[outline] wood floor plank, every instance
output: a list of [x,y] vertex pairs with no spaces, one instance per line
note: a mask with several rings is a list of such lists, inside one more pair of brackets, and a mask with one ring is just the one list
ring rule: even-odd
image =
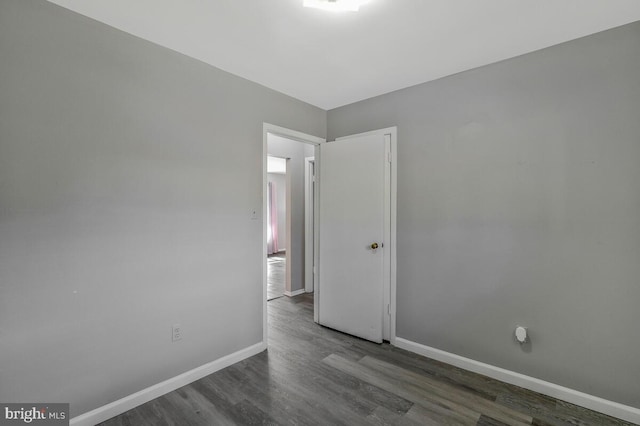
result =
[[[168,395],[175,394],[179,395],[181,399],[174,402],[175,406],[187,406],[189,411],[193,412],[192,421],[193,425],[202,424],[214,424],[222,426],[230,426],[234,424],[232,420],[221,412],[219,408],[219,404],[211,404],[212,401],[199,391],[193,385],[188,385]],[[180,418],[184,418],[182,415]]]
[[332,424],[364,424],[364,413],[368,414],[373,408],[365,409],[358,403],[362,401],[352,401],[346,398],[344,392],[338,392],[334,389],[325,387],[323,383],[318,381],[319,377],[311,370],[304,371],[284,362],[274,362],[269,364],[269,369],[264,369],[259,366],[254,370],[250,370],[254,367],[248,363],[244,371],[251,371],[251,375],[255,378],[267,375],[272,385],[276,387],[283,397],[282,401],[286,401],[295,407],[302,407],[308,418],[325,418]]
[[535,418],[534,419],[532,423],[533,426],[553,426],[553,425],[542,420]]
[[575,425],[578,422],[582,422],[582,424],[595,424],[603,426],[634,426],[633,424],[628,422],[605,415],[564,401],[556,400],[556,411],[555,411],[560,418]]
[[495,400],[500,393],[509,392],[516,387],[481,375],[446,364],[420,356],[416,354],[387,345],[380,345],[384,347],[387,346],[391,350],[380,350],[373,353],[367,353],[379,359],[417,373],[451,385],[462,388],[486,399]]
[[383,376],[365,366],[355,362],[350,361],[335,355],[330,355],[322,361],[345,373],[352,375],[413,402],[424,406],[428,409],[433,404],[434,404],[449,410],[469,419],[475,423],[480,417],[481,413],[464,406],[448,400],[437,395],[426,392],[422,389],[394,378]]
[[178,424],[173,420],[172,412],[167,410],[169,405],[166,400],[166,395],[150,401],[137,408],[140,414],[140,416],[146,420],[146,425],[175,426]]
[[[404,414],[400,414],[393,412],[389,410],[384,407],[377,407],[373,412],[368,415],[366,419],[369,424],[375,426],[398,425],[403,418],[404,418]],[[411,426],[420,426],[414,422]]]
[[240,383],[241,385],[240,375],[236,373],[234,369],[227,369],[215,376],[215,380],[212,376],[207,376],[199,381],[202,385],[206,387],[218,397],[224,399],[234,405],[246,398],[246,396],[242,393]]
[[[276,356],[283,354],[287,358],[282,362],[289,367],[298,368],[298,371],[305,372],[312,375],[313,381],[330,391],[343,394],[345,402],[349,403],[357,411],[368,413],[380,405],[398,413],[404,413],[411,407],[411,403],[393,394],[344,374],[339,374],[320,363],[316,366],[309,363],[310,353],[315,352],[314,357],[318,355],[323,356],[329,355],[333,349],[341,353],[347,353],[349,349],[344,349],[334,341],[330,342],[318,337],[312,341],[304,339],[296,339],[295,345],[290,343],[280,346],[280,339],[277,335],[272,337],[270,349],[277,349],[271,352]],[[362,356],[356,356],[357,360]],[[310,383],[311,379],[306,381]]]
[[270,415],[256,406],[250,400],[245,400],[235,405],[236,413],[235,417],[239,420],[239,424],[250,426],[258,425],[271,426],[277,426],[281,424]]
[[405,382],[421,388],[428,392],[435,394],[445,399],[473,409],[473,410],[509,424],[531,424],[532,417],[483,398],[459,388],[454,387],[449,385],[415,373],[369,356],[366,356],[358,362],[384,375],[396,377]]
[[525,398],[519,395],[509,393],[505,393],[500,395],[496,398],[496,402],[502,405],[530,415],[537,420],[539,425],[543,420],[545,424],[556,426],[560,426],[575,425],[575,423],[570,423],[562,419],[560,415],[556,410],[556,404],[555,400],[547,398],[535,398],[529,397]]
[[273,384],[268,387],[262,388],[257,386],[250,389],[247,393],[250,400],[258,407],[265,412],[269,413],[274,420],[281,424],[293,424],[302,426],[318,424],[312,420],[314,416],[318,416],[322,413],[318,408],[302,397],[294,394],[287,390]]
[[414,421],[420,424],[431,424],[447,426],[452,425],[472,426],[476,425],[477,421],[475,418],[471,418],[441,405],[427,401],[422,401],[420,404],[414,404],[405,417]]
[[508,425],[504,423],[492,418],[485,415],[482,415],[477,424],[477,426],[505,426]]
[[507,406],[530,415],[536,419],[538,425],[562,426],[589,425],[610,426],[633,426],[633,424],[565,402],[542,396],[537,397],[529,395],[525,397],[517,394],[506,393],[498,396],[496,402],[502,405]]
[[287,379],[275,374],[269,367],[271,354],[264,352],[253,358],[262,360],[262,362],[252,363],[253,359],[247,360],[228,368],[237,370],[242,377],[241,388],[247,398],[252,400],[257,406],[266,411],[272,413],[273,417],[283,424],[310,425],[317,424],[310,419],[321,415],[321,410],[313,400],[307,400],[304,396],[297,393],[289,386]]
[[445,424],[444,418],[433,412],[424,408],[423,406],[417,404],[412,407],[412,409],[404,416],[403,423],[407,422],[407,421],[424,426],[458,425],[475,425],[475,421],[471,422],[469,419],[467,422],[459,423],[452,420],[451,422],[447,421]]

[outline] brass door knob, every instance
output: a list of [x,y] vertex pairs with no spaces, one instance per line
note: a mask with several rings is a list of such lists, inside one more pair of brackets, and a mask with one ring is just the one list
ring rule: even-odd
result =
[[376,242],[372,243],[370,247],[371,247],[372,250],[376,250],[379,246],[378,243],[374,243]]

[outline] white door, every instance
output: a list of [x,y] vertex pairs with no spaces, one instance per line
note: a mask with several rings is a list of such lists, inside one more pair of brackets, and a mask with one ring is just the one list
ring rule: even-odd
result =
[[385,221],[385,196],[389,194],[385,187],[385,171],[388,145],[385,135],[379,133],[341,139],[321,145],[319,167],[320,191],[319,220],[319,279],[318,322],[322,325],[375,342],[382,342],[385,310],[384,284],[385,264],[384,253]]

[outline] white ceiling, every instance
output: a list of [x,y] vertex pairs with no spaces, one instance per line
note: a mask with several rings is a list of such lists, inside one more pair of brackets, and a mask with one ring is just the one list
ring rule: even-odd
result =
[[55,3],[127,32],[177,51],[324,109],[329,109],[519,55],[627,23],[640,20],[640,0],[372,0],[357,12],[334,13],[302,7],[302,0],[49,0]]

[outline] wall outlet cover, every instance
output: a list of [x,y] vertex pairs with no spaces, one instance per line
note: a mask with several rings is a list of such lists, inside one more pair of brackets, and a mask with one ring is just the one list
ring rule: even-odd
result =
[[176,342],[177,341],[182,340],[181,326],[178,324],[174,324],[172,327],[172,342]]

